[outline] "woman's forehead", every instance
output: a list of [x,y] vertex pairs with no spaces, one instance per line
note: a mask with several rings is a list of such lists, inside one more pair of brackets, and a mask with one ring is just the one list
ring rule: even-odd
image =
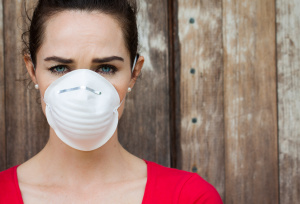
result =
[[111,54],[126,52],[126,48],[122,30],[117,21],[109,15],[97,12],[73,11],[65,11],[57,14],[49,19],[46,24],[44,37],[41,50],[48,51],[65,52],[69,52],[70,50],[83,52],[87,50],[93,50],[97,52],[114,52]]

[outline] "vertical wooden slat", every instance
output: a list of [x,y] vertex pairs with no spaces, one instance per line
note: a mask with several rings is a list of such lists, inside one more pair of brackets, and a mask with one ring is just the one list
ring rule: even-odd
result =
[[224,163],[224,137],[223,132],[224,128],[223,121],[223,65],[222,42],[222,5],[221,1],[215,0],[191,1],[185,0],[178,0],[178,21],[180,46],[181,64],[180,84],[181,122],[180,145],[178,167],[182,169],[199,173],[205,179],[215,186],[224,199],[224,178],[225,174]]
[[180,115],[180,69],[181,65],[180,60],[180,46],[178,32],[178,1],[168,0],[169,8],[169,65],[170,93],[170,137],[171,141],[170,145],[171,157],[171,167],[175,168],[179,166],[177,164],[178,156],[180,153],[180,129],[181,124]]
[[[38,152],[44,145],[48,136],[48,130],[46,120],[42,113],[40,105],[38,103],[38,97],[34,90],[30,90],[27,85],[29,81],[27,73],[22,60],[22,43],[21,39],[22,29],[26,28],[25,21],[26,17],[24,12],[23,1],[13,0],[4,0],[4,5],[5,9],[4,14],[5,32],[4,30],[5,46],[5,73],[6,83],[6,127],[7,149],[7,167],[19,164],[30,158]],[[32,5],[34,1],[29,1],[28,9]]]
[[[6,93],[5,97],[6,103],[6,126],[7,148],[8,155],[7,156],[8,161],[7,162],[9,167],[17,163],[21,163],[24,159],[23,153],[25,149],[24,143],[22,138],[26,137],[26,134],[24,134],[25,127],[22,123],[26,117],[23,107],[26,106],[24,94],[26,91],[26,87],[22,86],[19,81],[17,84],[17,80],[24,78],[24,71],[21,60],[20,55],[20,39],[21,33],[19,30],[17,23],[17,17],[21,12],[21,3],[17,3],[17,1],[12,1],[4,0],[4,21],[5,55],[5,78],[8,79],[6,83]],[[19,104],[23,101],[23,105]]]
[[299,14],[300,10],[300,2],[296,0],[277,0],[277,36],[278,82],[278,98],[279,142],[279,148],[280,188],[280,204],[300,203],[300,102],[299,104],[300,96],[300,18]]
[[125,112],[120,122],[119,133],[119,138],[121,142],[129,151],[138,156],[145,159],[157,162],[166,166],[170,166],[170,138],[169,99],[169,79],[168,56],[168,6],[167,1],[153,0],[138,1],[140,8],[138,17],[140,41],[140,52],[145,58],[145,62],[141,78],[134,87],[132,92],[127,96]]
[[6,169],[6,148],[5,129],[5,87],[4,68],[4,48],[3,29],[3,1],[1,0],[0,3],[0,171]]
[[278,203],[278,185],[277,130],[276,88],[275,29],[275,1],[265,0],[223,0],[224,69],[225,121],[226,177],[226,203],[238,204],[243,203]]

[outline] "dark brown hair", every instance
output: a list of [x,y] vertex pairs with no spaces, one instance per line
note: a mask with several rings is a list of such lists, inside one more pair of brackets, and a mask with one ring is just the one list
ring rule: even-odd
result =
[[45,29],[45,25],[47,21],[51,17],[56,14],[60,12],[68,10],[72,10],[89,11],[89,12],[96,11],[110,15],[118,21],[122,29],[125,42],[125,44],[130,54],[131,66],[137,53],[138,41],[138,32],[137,28],[136,17],[137,9],[136,2],[132,0],[116,0],[39,0],[33,14],[28,31],[23,34],[23,39],[25,47],[22,54],[30,54],[33,63],[36,68],[36,55],[43,41]]

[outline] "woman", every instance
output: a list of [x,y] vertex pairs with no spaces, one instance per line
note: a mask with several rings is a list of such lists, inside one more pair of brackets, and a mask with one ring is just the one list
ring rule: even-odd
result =
[[40,0],[34,12],[30,27],[28,49],[24,54],[24,59],[28,72],[40,93],[42,108],[50,126],[50,133],[49,140],[43,150],[29,161],[0,173],[0,203],[145,203],[185,203],[223,203],[213,187],[196,174],[163,167],[157,164],[139,159],[122,148],[118,140],[117,125],[123,111],[126,95],[132,89],[144,63],[144,58],[137,55],[138,38],[136,22],[136,5],[125,0]]

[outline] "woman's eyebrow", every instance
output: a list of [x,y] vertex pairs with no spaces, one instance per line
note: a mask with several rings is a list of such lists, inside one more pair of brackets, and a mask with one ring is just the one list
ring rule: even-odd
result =
[[52,57],[48,57],[43,60],[46,61],[55,61],[60,63],[69,64],[73,63],[74,61],[71,59],[67,59],[55,56],[50,56]]
[[[91,61],[94,63],[103,63],[110,62],[116,60],[118,60],[124,62],[124,59],[122,57],[114,56],[110,56],[112,57],[99,58],[95,58]],[[55,61],[60,63],[69,64],[73,63],[74,61],[72,59],[68,59],[56,56],[50,56],[52,57],[48,57],[43,60],[48,61]]]
[[124,62],[124,59],[121,57],[116,56],[112,56],[110,57],[100,58],[96,58],[91,61],[94,63],[104,63],[112,61],[117,60]]

